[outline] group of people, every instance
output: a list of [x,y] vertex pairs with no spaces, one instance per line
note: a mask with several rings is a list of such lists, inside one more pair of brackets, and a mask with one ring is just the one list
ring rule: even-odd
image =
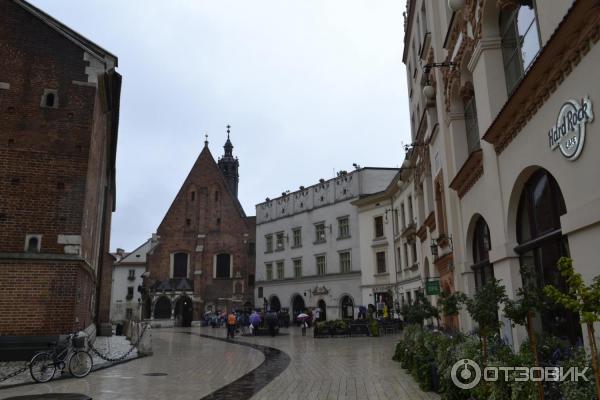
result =
[[266,328],[271,336],[276,336],[280,323],[280,315],[273,311],[262,312],[261,310],[245,311],[233,310],[228,313],[209,313],[205,314],[205,318],[206,324],[216,328],[226,326],[227,330],[227,338],[233,339],[236,333],[240,332],[247,334],[257,335],[261,328]]

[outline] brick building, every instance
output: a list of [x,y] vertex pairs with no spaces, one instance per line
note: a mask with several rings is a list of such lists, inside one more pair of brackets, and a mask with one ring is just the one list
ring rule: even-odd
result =
[[207,140],[203,149],[157,230],[158,243],[147,255],[148,270],[145,282],[145,318],[151,318],[162,325],[188,325],[200,319],[204,313],[209,311],[239,309],[252,306],[255,266],[255,217],[247,217],[237,198],[238,176],[238,159],[233,157],[233,146],[230,140],[228,128],[228,138],[224,146],[225,153],[216,163],[210,151]]
[[28,3],[20,0],[1,0],[0,5],[0,139],[0,316],[0,343],[14,343],[29,337],[51,336],[91,327],[96,322],[103,264],[108,253],[111,216],[115,206],[115,165],[121,77],[115,70],[118,58]]

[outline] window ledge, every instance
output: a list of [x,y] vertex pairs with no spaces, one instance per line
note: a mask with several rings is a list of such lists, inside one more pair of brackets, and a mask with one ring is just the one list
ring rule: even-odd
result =
[[296,246],[292,246],[289,248],[294,249],[302,248],[302,245],[298,245]]
[[272,250],[268,250],[263,253],[265,254],[269,254],[274,252]]
[[326,243],[326,240],[322,240],[318,241],[314,241],[313,244],[321,244]]
[[352,237],[349,235],[345,236],[343,236],[337,237],[337,240],[342,240],[349,239]]
[[381,273],[375,273],[374,276],[377,277],[389,276],[389,272],[385,272]]
[[456,191],[459,197],[462,198],[473,186],[483,174],[483,160],[482,150],[478,149],[471,153],[450,184],[449,187]]

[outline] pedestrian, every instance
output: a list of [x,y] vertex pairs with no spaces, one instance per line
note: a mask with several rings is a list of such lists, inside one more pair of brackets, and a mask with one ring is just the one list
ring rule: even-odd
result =
[[306,336],[306,332],[308,325],[305,319],[304,321],[303,319],[302,324],[302,336]]
[[235,314],[231,311],[227,317],[227,338],[229,338],[233,339],[235,334],[237,320]]
[[316,309],[315,307],[314,313],[315,321],[320,321],[320,316],[321,310],[318,306]]

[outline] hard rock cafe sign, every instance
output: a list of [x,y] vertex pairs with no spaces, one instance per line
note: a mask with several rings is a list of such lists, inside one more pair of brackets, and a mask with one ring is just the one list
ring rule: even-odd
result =
[[552,151],[558,148],[564,157],[571,161],[576,160],[580,155],[584,145],[585,137],[586,124],[593,121],[592,103],[588,96],[579,102],[573,99],[569,100],[563,104],[558,114],[556,125],[549,130],[548,134],[549,146]]

